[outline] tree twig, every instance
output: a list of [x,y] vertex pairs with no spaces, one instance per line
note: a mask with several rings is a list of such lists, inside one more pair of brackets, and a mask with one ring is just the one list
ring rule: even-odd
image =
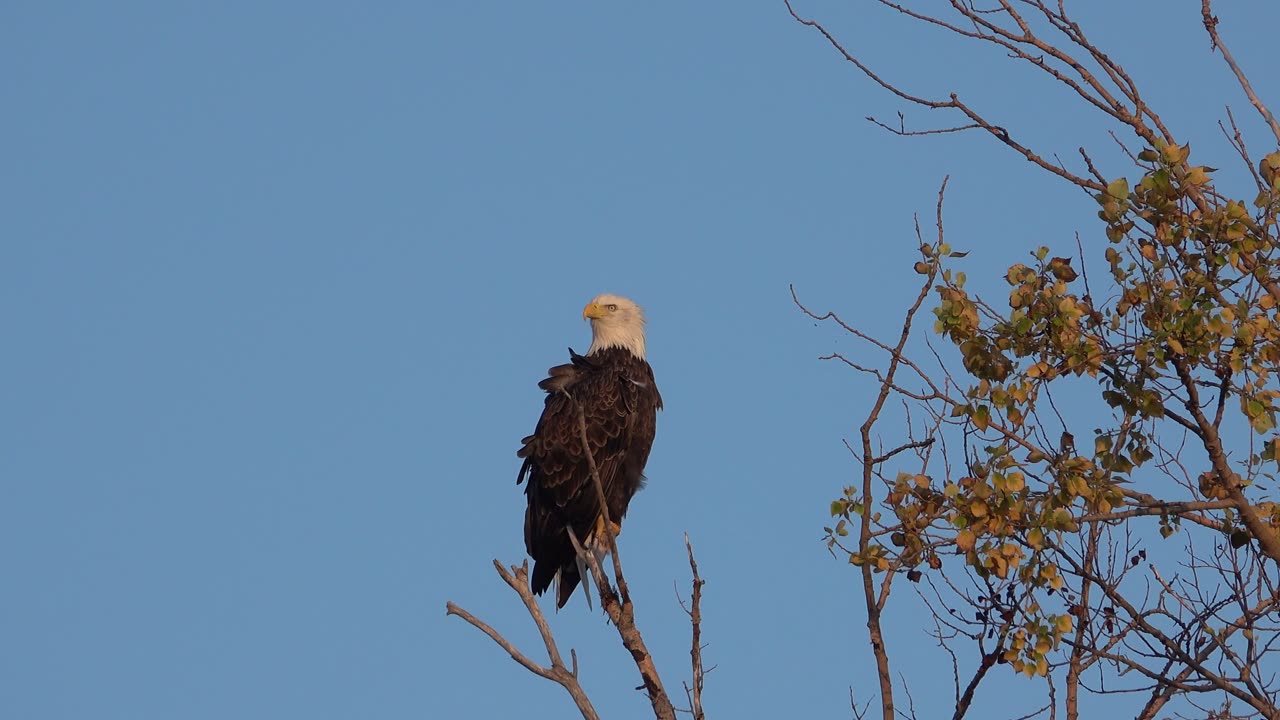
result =
[[1258,98],[1247,77],[1232,55],[1227,47],[1222,41],[1217,29],[1218,19],[1212,12],[1211,0],[1202,0],[1201,5],[1203,24],[1210,37],[1213,48],[1221,52],[1223,58],[1235,76],[1253,107],[1257,110],[1272,131],[1277,141],[1280,142],[1280,124],[1267,106]]
[[630,653],[640,674],[657,720],[675,720],[675,710],[665,690],[652,658],[634,620],[634,607],[630,598],[618,553],[616,538],[608,511],[607,502],[598,468],[590,448],[584,410],[579,403],[578,410],[580,437],[596,491],[604,526],[608,539],[618,590],[616,594],[595,554],[583,547],[574,539],[575,550],[588,566],[598,589],[602,607],[619,633],[624,646]]
[[702,588],[705,583],[700,576],[689,537],[686,532],[685,541],[692,577],[692,590],[690,603],[687,607],[681,599],[680,604],[689,616],[692,630],[691,654],[691,685],[685,684],[686,695],[690,704],[690,713],[694,720],[706,720],[702,705],[702,697],[705,673],[702,656],[701,625],[701,606]]
[[566,667],[548,623],[529,585],[527,561],[519,566],[511,566],[509,570],[496,559],[492,563],[503,581],[519,595],[540,633],[551,663],[549,667],[540,666],[526,656],[494,628],[451,601],[446,603],[446,614],[459,617],[488,636],[514,659],[519,664],[535,674],[561,685],[571,696],[585,720],[599,720],[599,716],[579,682],[576,652],[571,650],[572,667]]

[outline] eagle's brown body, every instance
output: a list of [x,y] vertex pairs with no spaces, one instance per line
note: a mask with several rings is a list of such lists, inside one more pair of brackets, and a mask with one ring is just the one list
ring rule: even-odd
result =
[[524,438],[518,456],[524,459],[517,482],[526,482],[527,508],[524,527],[525,545],[535,563],[531,581],[533,592],[542,594],[558,578],[557,607],[563,607],[581,580],[577,557],[567,532],[570,527],[580,542],[604,541],[593,537],[601,514],[581,436],[578,407],[584,411],[590,450],[600,474],[611,521],[620,526],[633,496],[644,484],[643,472],[656,434],[656,412],[663,404],[648,362],[625,347],[606,347],[583,357],[571,351],[571,363],[552,368],[539,386],[548,393],[534,434]]

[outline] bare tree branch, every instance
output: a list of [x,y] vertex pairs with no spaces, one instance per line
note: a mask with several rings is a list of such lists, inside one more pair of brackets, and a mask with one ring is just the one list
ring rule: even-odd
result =
[[882,77],[851,53],[819,22],[801,17],[792,6],[790,0],[783,0],[789,13],[799,23],[817,30],[843,57],[867,77],[884,89],[904,100],[927,109],[953,109],[958,111],[970,121],[966,126],[954,128],[954,130],[980,128],[1020,154],[1027,160],[1075,185],[1098,192],[1105,190],[1105,185],[1095,180],[1078,175],[1048,161],[1031,149],[1015,140],[1006,128],[995,124],[960,100],[958,94],[952,92],[947,100],[931,100],[905,92]]
[[[570,528],[570,539],[579,557],[588,567],[599,592],[601,604],[635,663],[657,720],[675,720],[675,710],[665,691],[650,654],[634,621],[634,609],[626,585],[617,548],[615,531],[611,521],[600,475],[589,445],[584,412],[579,404],[578,411],[580,435],[599,503],[602,520],[613,561],[614,576],[620,591],[616,591],[594,551],[581,545]],[[551,663],[547,668],[531,660],[491,626],[452,602],[446,604],[447,614],[458,616],[487,635],[519,664],[535,674],[561,685],[571,695],[585,720],[598,720],[598,716],[578,681],[578,665],[576,653],[571,651],[572,667],[565,666],[550,627],[529,585],[528,563],[506,569],[495,559],[494,566],[502,579],[521,597],[543,640]],[[701,658],[701,589],[703,584],[686,537],[694,585],[691,615],[693,630],[693,686],[691,693],[696,720],[704,719],[701,703],[704,673]]]
[[1201,5],[1203,24],[1210,37],[1212,48],[1220,51],[1224,60],[1232,71],[1251,104],[1259,113],[1270,128],[1278,143],[1280,143],[1280,124],[1270,110],[1258,97],[1245,74],[1221,39],[1217,29],[1219,21],[1217,17],[1213,15],[1211,0],[1202,0]]
[[692,630],[691,651],[691,685],[686,683],[684,687],[690,706],[690,713],[694,720],[705,720],[702,702],[705,674],[702,656],[701,623],[702,619],[701,610],[702,587],[705,583],[700,576],[689,537],[686,532],[685,541],[692,577],[692,590],[690,602],[687,607],[682,599],[680,605],[689,616]]
[[565,666],[548,623],[529,585],[527,561],[519,566],[513,566],[508,570],[496,558],[493,563],[496,570],[504,582],[519,595],[540,633],[551,663],[550,667],[544,667],[532,661],[492,627],[451,601],[446,603],[446,614],[457,616],[486,634],[519,664],[535,674],[561,685],[572,697],[584,720],[600,720],[598,715],[578,680],[578,667],[576,653],[571,650],[572,667]]
[[639,672],[657,720],[675,720],[675,711],[645,643],[635,623],[633,606],[627,587],[618,552],[614,527],[608,513],[607,499],[595,460],[591,452],[583,407],[578,403],[580,437],[596,492],[604,527],[608,540],[618,592],[614,592],[613,588],[594,553],[575,542],[576,549],[591,571],[599,593],[602,607],[617,630],[625,648],[630,652]]

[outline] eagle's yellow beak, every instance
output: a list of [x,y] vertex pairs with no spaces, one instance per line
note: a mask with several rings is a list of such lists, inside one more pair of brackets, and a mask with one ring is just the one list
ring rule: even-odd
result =
[[603,318],[607,312],[604,307],[596,303],[589,303],[584,307],[583,314],[583,320]]

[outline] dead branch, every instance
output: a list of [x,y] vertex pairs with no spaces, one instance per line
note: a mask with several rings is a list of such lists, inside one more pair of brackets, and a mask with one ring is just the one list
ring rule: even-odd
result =
[[1204,26],[1211,39],[1211,48],[1219,51],[1236,78],[1251,104],[1259,113],[1272,131],[1278,143],[1280,143],[1280,124],[1267,106],[1258,97],[1252,87],[1246,75],[1221,39],[1217,28],[1219,21],[1213,14],[1210,0],[1202,0],[1201,7]]
[[[1071,172],[1059,165],[1050,162],[1031,148],[1015,140],[1006,128],[992,122],[962,101],[957,93],[952,92],[947,100],[932,100],[909,93],[886,80],[844,47],[820,22],[802,17],[795,11],[789,0],[783,0],[789,13],[799,23],[817,30],[842,57],[879,86],[907,102],[929,109],[950,109],[958,111],[967,118],[968,122],[949,131],[979,128],[1013,149],[1029,161],[1077,186],[1095,192],[1105,190],[1105,184]],[[879,0],[885,5],[913,18],[945,28],[962,36],[978,38],[998,44],[1015,56],[1030,62],[1074,89],[1087,101],[1107,113],[1128,122],[1135,122],[1135,115],[1128,113],[1122,104],[1108,94],[1100,82],[1088,75],[1092,90],[1099,91],[1096,96],[1056,69],[1009,41],[987,33],[976,34],[931,17],[909,11],[900,6]],[[1032,36],[1034,50],[1043,53],[1056,49]],[[960,10],[969,20],[978,20],[981,12],[965,8]],[[1062,60],[1083,71],[1083,66],[1068,57]],[[1151,135],[1138,118],[1135,126]],[[964,7],[960,3],[952,2],[956,8]]]
[[694,720],[705,720],[702,701],[705,674],[702,656],[703,647],[701,637],[701,606],[702,588],[705,583],[700,576],[689,537],[686,532],[685,541],[692,577],[692,591],[688,607],[681,598],[680,604],[690,618],[692,633],[690,656],[691,656],[691,685],[686,683],[684,687],[690,706],[689,711]]
[[608,513],[607,500],[597,466],[590,448],[583,408],[578,404],[580,437],[594,484],[608,542],[618,588],[616,592],[594,553],[583,547],[573,538],[576,552],[589,568],[598,589],[602,607],[617,630],[623,643],[635,662],[657,720],[675,720],[675,710],[665,690],[652,658],[634,620],[634,608],[628,591],[617,548],[616,536]]
[[[579,557],[589,568],[599,593],[602,606],[632,657],[640,673],[657,720],[675,720],[675,711],[667,695],[642,637],[634,622],[634,608],[627,590],[600,475],[589,446],[584,413],[579,405],[579,423],[583,445],[599,503],[619,591],[615,591],[613,585],[594,552],[583,547],[570,529],[570,539]],[[531,660],[491,626],[452,602],[446,604],[446,614],[458,616],[487,635],[519,664],[535,674],[561,685],[573,698],[585,720],[598,720],[598,715],[578,680],[577,652],[570,651],[572,667],[565,666],[550,627],[529,585],[527,562],[507,569],[496,559],[494,565],[501,578],[521,597],[544,642],[551,664],[547,668]],[[701,695],[704,674],[700,656],[701,589],[702,583],[689,545],[690,562],[694,577],[693,618],[694,646],[694,695],[697,720],[702,720]]]
[[571,696],[585,720],[600,720],[598,715],[578,680],[578,664],[575,650],[571,650],[571,667],[565,666],[548,623],[529,585],[527,561],[518,566],[511,566],[509,570],[495,558],[493,565],[504,582],[522,599],[542,638],[551,663],[549,667],[544,667],[532,661],[492,627],[451,601],[446,603],[446,614],[457,616],[486,634],[519,664],[535,674],[561,685]]

